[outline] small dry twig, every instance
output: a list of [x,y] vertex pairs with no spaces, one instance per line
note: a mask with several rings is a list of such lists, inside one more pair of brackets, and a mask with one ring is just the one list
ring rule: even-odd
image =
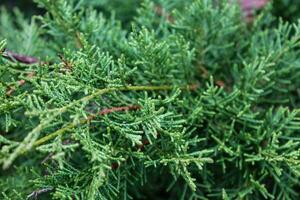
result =
[[38,196],[44,193],[46,193],[51,191],[55,188],[51,187],[48,187],[50,188],[45,188],[34,191],[30,194],[28,195],[26,199],[28,199],[32,198],[37,199]]
[[170,24],[174,24],[175,22],[174,18],[167,12],[166,11],[163,7],[159,6],[155,6],[155,11],[158,16],[160,16],[165,17]]
[[38,59],[34,57],[20,54],[10,51],[4,51],[2,54],[3,57],[8,59],[12,61],[17,61],[24,64],[34,64],[39,62],[39,59]]
[[[14,91],[16,90],[16,86],[13,86],[9,87],[6,93],[7,96],[11,96]],[[26,80],[22,79],[17,82],[17,86],[19,87],[25,84],[26,82]],[[31,78],[35,76],[35,73],[33,72],[31,72],[25,77],[30,78]]]

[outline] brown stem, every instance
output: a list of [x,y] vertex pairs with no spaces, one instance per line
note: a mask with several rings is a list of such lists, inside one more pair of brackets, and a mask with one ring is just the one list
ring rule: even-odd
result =
[[137,105],[130,105],[128,106],[116,107],[108,108],[104,109],[97,114],[101,115],[105,115],[113,112],[123,111],[134,110],[139,110],[141,107]]
[[64,66],[67,71],[71,71],[72,67],[73,69],[72,63],[71,63],[65,59],[63,55],[59,54],[58,55],[58,56],[62,62]]
[[166,11],[163,7],[159,6],[155,6],[155,11],[158,16],[160,16],[165,17],[170,24],[174,24],[175,21],[173,17],[167,12]]
[[[52,133],[41,138],[34,143],[34,146],[38,146],[54,138],[59,135],[63,134],[64,132],[73,128],[78,124],[76,123],[70,123],[64,127]],[[128,105],[130,106],[116,107],[115,107],[107,109],[108,108],[101,110],[103,111],[98,112],[98,115],[106,115],[113,112],[127,111],[132,110],[137,110],[141,108],[140,106],[136,105]],[[79,124],[84,124],[94,119],[97,115],[93,114],[90,115],[86,118],[88,119],[82,119]]]
[[24,64],[34,64],[39,62],[39,60],[37,58],[30,56],[20,54],[10,51],[4,51],[2,55],[3,57],[8,59],[12,61],[17,61]]
[[33,197],[36,199],[37,199],[37,197],[41,194],[49,192],[53,190],[55,188],[51,187],[48,187],[50,188],[45,188],[38,190],[34,191],[26,197],[28,198],[26,199],[29,199]]
[[[13,86],[9,87],[6,93],[7,96],[11,96],[14,91],[16,90],[16,86]],[[26,80],[22,79],[17,82],[17,86],[19,87],[25,84],[26,82]],[[30,72],[26,77],[28,78],[32,78],[35,74],[34,72]]]
[[81,42],[81,37],[80,32],[76,31],[75,35],[75,39],[77,48],[81,49],[82,48],[84,47],[82,40]]

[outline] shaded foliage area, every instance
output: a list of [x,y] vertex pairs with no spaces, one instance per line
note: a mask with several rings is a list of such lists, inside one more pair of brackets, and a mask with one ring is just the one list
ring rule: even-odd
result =
[[300,11],[299,13],[300,7],[300,2],[296,0],[281,0],[279,1],[274,1],[274,14],[281,17],[286,20],[291,21],[297,21],[300,17]]

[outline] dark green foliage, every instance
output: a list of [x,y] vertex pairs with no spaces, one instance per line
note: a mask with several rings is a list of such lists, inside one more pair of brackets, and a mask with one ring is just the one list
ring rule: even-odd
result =
[[296,21],[299,19],[300,15],[299,8],[300,10],[300,2],[297,0],[281,0],[279,1],[274,1],[274,9],[273,11],[275,15],[280,16],[286,20],[292,21]]
[[[29,21],[17,10],[9,12],[3,8],[0,14],[0,162],[2,166],[0,182],[1,199],[126,199],[299,199],[300,181],[300,90],[300,24],[286,22],[271,15],[268,8],[258,15],[252,24],[246,24],[241,16],[239,7],[226,1],[197,0],[115,1],[35,0],[38,6],[47,12],[42,16],[33,16]],[[37,57],[39,62],[27,64],[12,56],[11,52]]]

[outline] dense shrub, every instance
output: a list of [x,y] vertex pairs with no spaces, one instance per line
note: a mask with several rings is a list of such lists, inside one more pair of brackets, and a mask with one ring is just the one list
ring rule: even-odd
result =
[[238,5],[225,1],[197,0],[117,1],[35,0],[43,15],[33,17],[29,20],[18,10],[0,9],[0,162],[2,166],[0,182],[1,199],[221,199],[299,199],[300,182],[300,107],[300,24],[283,21],[271,15],[272,6],[267,6],[249,25],[245,22]]

